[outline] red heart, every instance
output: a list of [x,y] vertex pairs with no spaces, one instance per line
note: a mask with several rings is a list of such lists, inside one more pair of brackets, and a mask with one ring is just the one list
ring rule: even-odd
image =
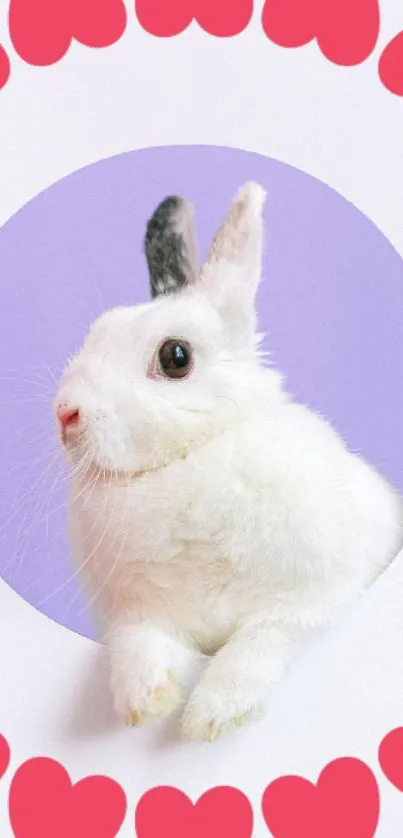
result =
[[157,37],[173,37],[187,29],[194,19],[207,33],[217,37],[232,37],[238,35],[248,26],[253,14],[253,0],[198,0],[135,0],[136,14],[141,25],[147,32]]
[[124,33],[127,23],[127,14],[123,0],[48,0],[10,0],[9,23],[10,34],[15,50],[24,61],[35,66],[46,66],[56,63],[65,55],[74,39],[89,47],[99,48],[109,46],[117,41]]
[[118,833],[126,815],[126,798],[122,788],[114,781],[106,777],[100,776],[87,777],[73,786],[68,774],[61,764],[56,761],[45,758],[35,758],[24,763],[17,771],[12,781],[9,797],[9,813],[14,835],[18,838],[76,838],[87,838],[92,835],[98,838],[114,838]]
[[383,740],[380,745],[378,754],[381,767],[388,780],[400,791],[403,792],[403,728],[401,727],[390,732]]
[[267,788],[262,801],[263,812],[266,823],[275,838],[336,838],[373,838],[378,824],[380,804],[378,787],[375,777],[369,767],[359,760],[351,758],[342,758],[329,763],[322,772],[316,786],[305,779],[297,776],[283,777],[276,780]]
[[400,32],[385,48],[380,58],[379,65],[379,74],[382,82],[389,91],[399,96],[403,96],[403,32]]
[[0,733],[0,777],[1,779],[6,772],[10,761],[10,749],[8,743],[4,737]]
[[283,47],[298,47],[306,44],[316,38],[322,53],[333,63],[344,66],[351,66],[359,64],[366,60],[374,50],[380,30],[380,13],[378,0],[331,0],[327,3],[322,0],[266,0],[262,19],[264,31],[270,40]]
[[10,75],[10,62],[7,54],[2,46],[0,44],[0,91],[4,87],[8,80]]
[[206,792],[195,805],[191,801],[182,791],[172,787],[158,787],[146,793],[139,802],[136,810],[135,825],[138,838],[208,838],[221,838],[226,835],[236,838],[250,838],[253,830],[253,810],[247,797],[237,789],[229,787],[216,787]]

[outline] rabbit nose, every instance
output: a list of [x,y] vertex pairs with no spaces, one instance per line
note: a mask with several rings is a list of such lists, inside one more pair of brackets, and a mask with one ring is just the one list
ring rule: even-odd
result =
[[80,417],[80,412],[78,408],[71,408],[61,407],[58,411],[58,417],[62,433],[63,442],[66,440],[66,434],[68,429],[72,429],[79,425]]

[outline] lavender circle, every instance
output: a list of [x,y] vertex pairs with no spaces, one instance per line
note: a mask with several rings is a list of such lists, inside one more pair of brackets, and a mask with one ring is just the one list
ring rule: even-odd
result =
[[273,361],[286,375],[291,394],[330,418],[352,448],[360,452],[403,491],[403,329],[403,260],[373,223],[333,190],[296,169],[263,156],[225,148],[191,146],[155,148],[128,153],[92,165],[55,184],[19,211],[0,231],[1,298],[0,315],[0,386],[2,413],[0,441],[0,574],[19,594],[46,615],[78,633],[93,637],[93,626],[70,560],[65,528],[65,479],[59,464],[52,461],[56,446],[51,407],[55,383],[67,357],[79,346],[90,322],[103,310],[117,304],[135,304],[149,299],[148,281],[142,243],[146,220],[164,195],[178,193],[188,197],[196,205],[199,236],[203,255],[239,184],[254,178],[268,189],[264,280],[259,297],[260,320]]

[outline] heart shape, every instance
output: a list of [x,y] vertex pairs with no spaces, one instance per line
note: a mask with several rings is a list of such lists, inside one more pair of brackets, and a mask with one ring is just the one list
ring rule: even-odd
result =
[[379,61],[379,74],[382,82],[389,91],[399,96],[403,96],[403,30],[387,45],[382,54]]
[[123,0],[48,0],[11,0],[9,12],[9,27],[11,39],[18,55],[26,62],[35,66],[47,66],[58,62],[67,52],[73,39],[89,47],[98,48],[110,46],[123,35],[127,24],[127,13]]
[[248,26],[253,14],[253,0],[220,0],[174,0],[135,0],[136,14],[141,25],[147,32],[157,37],[173,37],[185,31],[190,25],[194,19],[204,31],[211,35],[218,37],[232,37],[238,35]]
[[7,770],[10,760],[10,749],[8,743],[4,737],[0,733],[0,779],[3,777]]
[[379,748],[378,756],[381,768],[387,778],[399,791],[403,792],[403,726],[392,731],[383,739]]
[[236,838],[251,838],[253,827],[253,810],[247,797],[238,789],[230,787],[218,787],[208,790],[195,804],[179,789],[172,787],[158,787],[146,793],[139,802],[136,810],[135,825],[138,838],[191,838],[222,838],[223,834]]
[[61,764],[49,758],[34,758],[24,763],[17,771],[12,781],[9,797],[9,814],[14,836],[18,838],[80,838],[86,838],[90,835],[99,838],[115,838],[123,823],[127,807],[125,794],[119,784],[109,778],[101,776],[88,777],[73,785],[67,772]]
[[380,30],[380,12],[378,0],[331,0],[327,3],[322,0],[266,0],[262,16],[263,29],[270,40],[283,47],[299,47],[307,44],[316,38],[320,50],[331,62],[343,66],[352,66],[360,64],[368,58],[374,50]]
[[6,52],[0,43],[0,91],[4,87],[8,80],[10,75],[10,61]]
[[264,795],[262,803],[263,812],[266,823],[275,838],[337,838],[373,838],[378,824],[380,807],[379,792],[375,777],[369,767],[359,760],[351,758],[342,758],[329,763],[322,772],[316,786],[302,777],[292,776],[279,778],[269,785]]

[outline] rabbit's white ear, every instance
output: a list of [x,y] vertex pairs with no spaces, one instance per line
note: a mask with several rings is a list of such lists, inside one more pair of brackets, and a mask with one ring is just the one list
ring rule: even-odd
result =
[[165,294],[176,292],[186,285],[195,281],[199,272],[198,250],[195,226],[193,205],[178,196],[169,196],[159,205],[148,222],[144,244],[149,273],[152,298]]
[[251,343],[255,330],[255,296],[261,277],[263,238],[263,212],[267,193],[258,183],[248,182],[237,193],[227,216],[217,234],[210,249],[201,277],[201,282],[212,303],[219,311],[233,340],[239,344]]

